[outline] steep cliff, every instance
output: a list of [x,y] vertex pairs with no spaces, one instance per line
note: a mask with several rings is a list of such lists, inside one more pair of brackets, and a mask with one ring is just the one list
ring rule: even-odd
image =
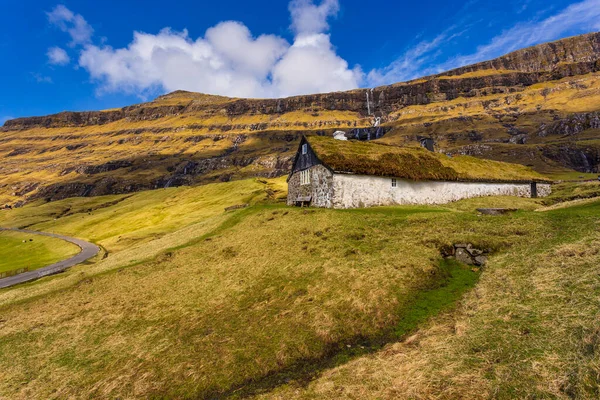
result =
[[255,176],[274,176],[286,173],[297,142],[302,134],[330,134],[339,129],[361,137],[384,137],[378,140],[396,144],[415,145],[420,138],[433,136],[438,150],[516,162],[533,166],[541,172],[556,173],[567,171],[595,172],[598,168],[600,92],[600,33],[593,33],[516,51],[497,59],[468,66],[414,81],[376,88],[278,99],[237,99],[179,91],[159,97],[154,101],[114,110],[90,112],[67,112],[41,117],[21,118],[9,121],[0,130],[0,154],[5,162],[0,167],[0,203],[41,197],[51,199],[69,196],[106,194]]

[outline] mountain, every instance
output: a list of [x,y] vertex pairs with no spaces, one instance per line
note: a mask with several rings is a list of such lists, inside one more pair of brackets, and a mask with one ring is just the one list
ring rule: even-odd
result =
[[555,177],[566,177],[598,171],[600,160],[600,33],[591,33],[517,51],[499,58],[416,80],[377,88],[276,99],[238,99],[179,91],[162,96],[151,102],[110,110],[86,112],[65,112],[54,115],[10,120],[0,130],[0,155],[4,161],[0,167],[0,204],[12,204],[39,198],[53,200],[75,196],[90,196],[253,177],[272,177],[287,173],[297,142],[303,134],[330,134],[340,129],[351,135],[380,137],[378,141],[401,145],[417,145],[420,138],[433,137],[438,151],[520,163]]

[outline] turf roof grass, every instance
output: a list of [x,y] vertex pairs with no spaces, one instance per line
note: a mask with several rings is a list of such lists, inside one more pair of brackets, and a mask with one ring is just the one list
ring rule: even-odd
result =
[[527,167],[521,165],[488,160],[484,160],[468,156],[461,156],[449,157],[443,154],[430,152],[424,149],[415,147],[402,147],[373,142],[347,141],[342,141],[322,136],[309,136],[307,139],[312,148],[322,162],[337,172],[346,172],[364,175],[388,176],[414,180],[480,181],[491,182],[514,182],[549,181],[545,177]]

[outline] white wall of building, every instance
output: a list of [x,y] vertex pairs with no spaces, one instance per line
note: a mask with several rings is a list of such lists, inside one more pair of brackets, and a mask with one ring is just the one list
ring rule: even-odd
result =
[[[397,187],[392,187],[392,178],[358,175],[334,174],[333,179],[333,208],[351,208],[403,204],[425,205],[442,204],[468,198],[490,196],[508,196],[531,197],[531,183],[489,183],[467,182],[429,181],[413,181],[397,179]],[[537,183],[538,198],[548,196],[551,192],[550,184]]]

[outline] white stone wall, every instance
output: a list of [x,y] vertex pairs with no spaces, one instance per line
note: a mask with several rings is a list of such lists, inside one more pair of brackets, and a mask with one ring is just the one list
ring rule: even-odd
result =
[[[351,208],[403,204],[443,204],[467,198],[490,196],[508,196],[531,197],[531,186],[528,182],[523,184],[503,183],[454,182],[438,181],[423,181],[419,182],[397,179],[397,187],[392,187],[392,179],[388,178],[359,175],[333,174],[333,199],[332,203],[334,208]],[[551,193],[550,184],[537,184],[538,197],[545,197]]]
[[552,193],[551,184],[547,183],[538,183],[537,186],[537,191],[538,197],[546,197],[550,195]]
[[332,208],[333,192],[333,173],[322,165],[317,165],[310,168],[310,185],[300,185],[300,171],[293,174],[288,182],[288,193],[287,204],[291,206],[295,204],[300,198],[312,197],[311,206],[326,208]]

